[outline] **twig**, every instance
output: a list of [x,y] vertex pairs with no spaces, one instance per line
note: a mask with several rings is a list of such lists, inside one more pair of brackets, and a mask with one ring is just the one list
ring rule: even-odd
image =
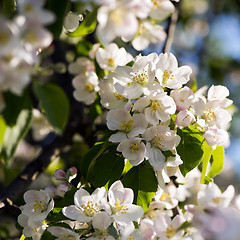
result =
[[169,52],[171,49],[172,44],[174,36],[174,34],[178,18],[179,13],[178,6],[179,5],[176,5],[175,10],[170,19],[170,22],[166,31],[167,35],[167,38],[163,47],[163,53]]

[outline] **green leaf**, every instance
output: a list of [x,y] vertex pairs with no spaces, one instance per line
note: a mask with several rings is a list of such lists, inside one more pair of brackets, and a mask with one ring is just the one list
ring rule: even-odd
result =
[[177,148],[177,152],[180,156],[183,162],[184,163],[180,165],[180,169],[182,173],[184,176],[190,171],[196,167],[201,162],[203,154],[202,143],[204,139],[199,132],[199,130],[193,126],[190,126],[190,127],[182,129],[181,131],[179,128],[177,134],[181,137],[181,141]]
[[212,165],[210,170],[208,174],[206,175],[210,178],[212,178],[214,177],[221,172],[222,168],[223,168],[224,158],[224,150],[223,146],[217,146],[215,150],[212,151]]
[[208,144],[205,140],[202,147],[202,148],[204,151],[202,161],[202,172],[200,182],[201,184],[205,184],[206,182],[205,183],[205,178],[207,170],[207,167],[211,157],[212,151],[212,147],[208,145]]
[[97,8],[96,8],[91,12],[89,12],[85,18],[80,24],[76,30],[70,33],[69,31],[68,35],[71,37],[82,37],[87,35],[91,33],[95,30],[97,22],[96,18],[97,12]]
[[1,157],[6,164],[7,165],[9,165],[11,160],[13,157],[17,147],[19,143],[23,138],[27,132],[30,126],[30,124],[32,117],[32,111],[28,109],[23,109],[20,113],[17,119],[16,123],[13,127],[7,126],[4,133],[3,142],[1,146]]
[[53,240],[57,238],[54,236],[46,229],[43,233],[40,239],[41,240],[47,240],[45,239],[49,240]]
[[91,163],[89,167],[87,175],[87,179],[95,188],[103,186],[109,181],[109,185],[119,179],[120,179],[122,172],[124,168],[124,159],[122,155],[118,154],[115,152],[108,152],[101,155],[93,161]]
[[2,143],[4,138],[5,131],[7,127],[7,126],[3,118],[4,117],[0,117],[0,147]]
[[60,0],[62,1],[56,0],[47,0],[46,2],[45,9],[47,9],[51,11],[51,12],[55,14],[55,20],[52,24],[48,26],[49,32],[50,30],[53,34],[55,39],[60,37],[60,35],[62,31],[64,19],[67,12],[70,6],[71,5],[70,0]]
[[104,141],[106,142],[97,142],[84,157],[82,161],[82,163],[80,169],[83,176],[85,178],[87,177],[88,169],[92,161],[93,161],[99,157],[111,144],[109,141]]
[[37,82],[34,82],[33,87],[34,92],[40,102],[40,105],[47,118],[49,122],[54,128],[58,134],[62,134],[63,131],[68,121],[70,106],[68,98],[65,93],[60,87],[55,84],[41,84]]
[[113,224],[113,222],[107,229],[108,233],[114,237],[116,239],[120,238],[119,237],[119,235],[116,229]]
[[146,160],[145,162],[141,164],[130,169],[124,176],[122,181],[124,186],[130,188],[134,191],[134,203],[138,205],[143,207],[144,211],[148,210],[149,205],[157,190],[158,184],[155,174],[152,167],[150,165]]
[[79,41],[76,47],[77,53],[80,56],[84,56],[89,57],[89,52],[91,49],[93,44],[92,43],[85,40],[83,41],[84,40],[80,41]]
[[1,14],[5,14],[8,17],[12,17],[14,14],[16,9],[15,5],[15,1],[13,0],[1,0],[0,3],[0,12]]
[[[23,108],[24,109],[30,109],[32,106],[31,100],[29,96],[29,94],[27,90],[25,90],[22,95],[23,96],[17,96],[13,94],[10,92],[6,92],[4,93],[4,97],[6,105],[6,107],[3,112],[2,114],[5,121],[7,125],[12,127],[12,126],[16,125],[16,122],[19,115]],[[13,110],[14,108],[14,112]]]

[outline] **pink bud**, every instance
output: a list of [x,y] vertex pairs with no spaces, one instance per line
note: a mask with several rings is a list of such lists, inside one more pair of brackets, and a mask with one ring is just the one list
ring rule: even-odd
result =
[[77,174],[77,168],[76,167],[72,167],[68,169],[67,174],[69,176],[73,176],[73,175]]
[[54,173],[55,178],[58,180],[63,180],[67,177],[66,176],[65,172],[61,169],[57,169]]
[[57,186],[56,190],[56,194],[61,197],[64,197],[65,193],[69,190],[69,186],[65,183],[61,183]]

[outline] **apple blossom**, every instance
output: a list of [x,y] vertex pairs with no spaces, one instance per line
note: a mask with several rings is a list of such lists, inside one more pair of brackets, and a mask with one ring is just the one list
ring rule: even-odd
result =
[[170,94],[170,95],[174,100],[176,104],[177,108],[177,110],[181,111],[182,110],[188,110],[189,108],[193,103],[194,98],[194,94],[192,90],[186,86],[180,89],[172,90]]
[[128,102],[128,99],[118,93],[114,87],[114,82],[112,78],[110,77],[113,75],[109,74],[107,80],[101,80],[99,84],[99,94],[101,97],[101,103],[104,107],[108,109],[125,108]]
[[165,151],[172,150],[176,147],[177,147],[180,142],[180,137],[172,130],[170,130],[170,128],[166,126],[162,126],[158,125],[159,126],[153,126],[147,129],[146,130],[143,135],[143,137],[147,142],[147,146],[146,144],[149,159],[148,160],[155,170],[162,170],[166,158],[161,151]]
[[222,193],[221,191],[215,183],[211,182],[206,186],[207,187],[203,190],[199,191],[197,199],[198,199],[198,203],[202,208],[215,207],[219,207],[224,208],[228,207],[234,195],[234,193],[235,191],[233,186],[231,185]]
[[145,145],[142,141],[141,143],[141,139],[128,139],[121,141],[116,150],[122,152],[123,156],[127,159],[129,159],[129,161],[133,166],[137,166],[138,165],[144,160],[145,156]]
[[178,63],[176,57],[171,53],[161,53],[159,56],[159,60],[156,64],[156,76],[158,80],[163,87],[167,87],[171,89],[177,89],[182,87],[182,85],[187,83],[190,79],[190,75],[192,72],[191,67],[187,66],[178,67]]
[[104,187],[96,189],[91,195],[86,191],[86,190],[82,188],[76,191],[74,195],[74,204],[76,205],[67,206],[69,207],[64,207],[62,211],[65,216],[70,219],[79,221],[80,222],[90,222],[98,212],[100,212],[105,206],[107,202],[107,193]]
[[113,183],[109,189],[108,194],[108,200],[111,210],[111,215],[115,221],[121,223],[121,222],[130,223],[130,222],[139,220],[142,216],[144,212],[141,206],[136,205],[132,204],[133,200],[133,190],[129,188],[124,188],[121,182],[117,181]]
[[203,135],[203,136],[208,144],[210,146],[214,149],[218,146],[228,146],[229,142],[229,136],[227,132],[228,131],[222,130],[224,129],[219,129],[215,127],[210,127]]
[[137,31],[138,27],[138,21],[133,11],[129,11],[129,6],[131,3],[131,1],[117,1],[113,0],[111,4],[102,6],[98,9],[97,18],[99,24],[97,30],[98,35],[103,43],[107,44],[114,40],[115,38],[119,36],[123,38],[127,41],[132,40]]
[[137,136],[140,134],[144,133],[144,132],[147,127],[148,123],[145,119],[144,115],[140,113],[138,114],[134,114],[132,117],[130,114],[127,110],[123,109],[113,109],[115,110],[110,110],[107,115],[107,127],[111,130],[118,130],[120,131],[110,136],[109,141],[114,142],[120,142],[128,138],[132,138]]
[[150,17],[157,20],[162,20],[169,16],[170,14],[174,12],[175,8],[171,1],[167,0],[151,0],[152,2],[152,8],[149,14]]
[[95,66],[93,62],[87,58],[85,57],[78,57],[75,61],[69,64],[68,70],[71,74],[75,75],[82,74],[86,74],[86,72],[94,72],[95,70]]
[[115,70],[117,66],[124,66],[129,62],[132,60],[132,56],[128,53],[126,52],[125,48],[118,48],[117,44],[113,43],[111,43],[104,48],[106,49],[100,48],[98,48],[96,54],[96,59],[99,65],[102,69],[110,71]]
[[39,191],[35,190],[28,190],[28,191],[24,193],[23,197],[26,203],[25,205],[21,206],[22,211],[22,215],[23,214],[28,217],[28,222],[35,221],[43,221],[47,216],[54,206],[54,202],[52,198],[51,200],[50,198],[46,192],[42,190]]
[[72,83],[75,89],[74,93],[73,94],[76,100],[81,101],[88,105],[92,104],[94,102],[96,97],[96,93],[99,89],[98,84],[98,78],[95,72],[86,72],[85,76],[84,74],[78,75],[73,79]]
[[166,33],[163,28],[163,27],[157,24],[155,24],[151,21],[150,21],[145,20],[140,23],[137,34],[133,41],[132,40],[132,45],[136,50],[140,51],[147,48],[149,45],[150,44],[154,44],[163,42],[166,38]]
[[179,127],[178,128],[182,129],[182,128],[190,126],[191,123],[195,121],[195,117],[190,111],[186,110],[181,110],[177,115],[175,120],[175,124]]

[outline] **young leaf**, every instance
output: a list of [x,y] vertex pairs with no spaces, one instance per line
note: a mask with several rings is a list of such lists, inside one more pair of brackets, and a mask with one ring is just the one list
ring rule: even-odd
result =
[[71,37],[82,37],[91,33],[95,30],[97,22],[96,19],[97,12],[97,8],[96,8],[91,12],[89,12],[85,18],[80,24],[76,30],[72,32],[70,32],[67,34]]
[[107,148],[107,147],[111,145],[111,143],[107,141],[105,142],[99,142],[95,143],[95,144],[85,156],[82,161],[82,163],[80,169],[83,176],[85,178],[87,177],[88,169],[92,161],[93,161],[99,157]]
[[134,203],[143,207],[143,208],[145,212],[148,208],[150,203],[157,190],[158,185],[156,177],[154,172],[153,169],[148,162],[144,162],[144,163],[134,167],[129,170],[124,176],[122,182],[125,188],[126,187],[131,188],[134,192]]
[[65,93],[60,87],[55,84],[44,84],[44,85],[37,82],[34,82],[33,87],[34,92],[40,102],[40,106],[41,106],[43,113],[44,111],[49,122],[54,128],[58,134],[62,133],[67,123],[70,109],[69,102],[68,98]]
[[210,178],[212,178],[214,177],[221,172],[222,168],[223,168],[224,158],[224,150],[223,146],[217,146],[215,150],[212,151],[212,166],[208,174],[206,175]]
[[120,177],[124,168],[124,158],[120,155],[119,155],[115,152],[108,152],[103,154],[99,157],[92,161],[89,167],[87,175],[87,180],[92,183],[94,187],[100,187],[104,185],[108,182],[112,183],[117,180],[121,178]]
[[203,146],[204,147],[202,147],[204,151],[203,155],[202,164],[202,171],[200,183],[203,184],[205,183],[205,176],[207,171],[207,167],[211,157],[212,151],[212,147],[209,146],[206,141],[204,141]]
[[0,155],[3,160],[6,164],[7,165],[9,164],[15,152],[18,145],[21,140],[25,135],[27,132],[29,128],[32,117],[32,111],[29,109],[23,109],[20,113],[17,119],[16,123],[17,124],[12,127],[8,126],[7,125],[5,131],[1,148],[1,153]]
[[190,126],[190,127],[182,129],[182,130],[178,129],[178,134],[181,138],[181,141],[177,148],[177,151],[181,158],[183,162],[184,163],[180,165],[180,169],[182,173],[184,176],[190,171],[196,167],[201,162],[203,154],[202,143],[204,139],[199,132],[200,131],[193,126]]

